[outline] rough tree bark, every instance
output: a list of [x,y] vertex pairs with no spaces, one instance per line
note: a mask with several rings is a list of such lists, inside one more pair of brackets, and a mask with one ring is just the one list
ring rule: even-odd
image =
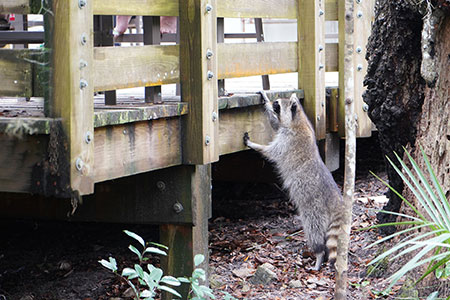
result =
[[[368,87],[363,97],[365,102],[369,105],[369,116],[376,126],[379,132],[380,145],[384,155],[395,161],[393,152],[403,155],[403,146],[409,144],[414,145],[416,134],[416,125],[419,119],[424,96],[425,82],[420,75],[421,61],[421,44],[422,16],[414,5],[405,0],[399,1],[381,0],[377,3],[375,18],[367,48],[368,69],[364,84]],[[397,191],[402,191],[404,186],[402,181],[393,168],[386,163],[389,182]],[[388,192],[389,203],[383,209],[398,212],[402,202],[394,193]],[[379,214],[378,219],[383,223],[395,221],[395,216],[384,214]],[[391,227],[382,227],[384,233],[391,233],[396,229]]]

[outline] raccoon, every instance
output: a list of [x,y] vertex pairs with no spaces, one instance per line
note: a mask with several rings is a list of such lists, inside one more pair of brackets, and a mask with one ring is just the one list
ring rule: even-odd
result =
[[290,99],[278,99],[271,103],[264,92],[261,93],[265,102],[266,113],[272,127],[276,133],[273,141],[266,145],[261,145],[250,141],[247,131],[244,135],[244,144],[249,147],[261,153],[267,159],[273,163],[281,178],[285,189],[288,193],[290,199],[295,205],[306,235],[308,246],[314,251],[316,258],[315,270],[320,270],[322,263],[328,261],[333,267],[336,259],[337,243],[340,225],[342,221],[341,211],[343,203],[342,195],[331,174],[321,158],[316,143],[315,132],[304,111],[297,96],[293,93]]

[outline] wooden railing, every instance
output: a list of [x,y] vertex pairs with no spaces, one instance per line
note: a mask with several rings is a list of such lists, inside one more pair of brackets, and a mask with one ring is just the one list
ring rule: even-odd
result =
[[[325,89],[325,71],[341,71],[344,60],[337,55],[343,53],[343,43],[325,45],[325,20],[344,20],[343,12],[339,7],[340,0],[314,0],[309,1],[289,0],[252,1],[244,0],[131,0],[124,3],[120,0],[53,0],[53,7],[41,7],[41,0],[0,0],[0,12],[21,14],[42,13],[46,20],[46,47],[41,50],[0,50],[0,96],[28,97],[46,95],[45,107],[46,117],[62,119],[67,155],[70,167],[70,187],[81,194],[93,193],[94,181],[94,117],[93,96],[95,91],[104,91],[143,86],[156,86],[172,83],[181,83],[181,98],[190,108],[183,124],[182,151],[183,163],[200,165],[217,161],[219,157],[218,135],[219,123],[218,116],[217,79],[292,72],[298,72],[298,87],[304,91],[304,107],[316,130],[317,139],[324,140],[327,132],[344,131],[343,104],[334,97],[326,108]],[[180,23],[180,45],[149,45],[133,47],[93,47],[93,15],[178,16]],[[266,18],[297,19],[298,41],[236,44],[217,43],[217,17],[224,18]],[[364,39],[368,36],[372,4],[365,0],[356,4],[355,14],[362,12],[362,16],[355,19],[359,29],[355,34],[355,45],[361,44],[361,50],[355,56],[355,81],[357,93],[356,110],[358,114],[359,136],[370,135],[371,127],[360,96],[365,65],[364,59],[365,47]],[[346,34],[340,28],[340,40]],[[340,84],[341,95],[344,90]]]

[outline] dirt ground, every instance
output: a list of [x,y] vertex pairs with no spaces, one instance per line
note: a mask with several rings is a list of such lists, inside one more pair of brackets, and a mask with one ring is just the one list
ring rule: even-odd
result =
[[[334,273],[327,266],[318,272],[310,270],[315,260],[305,243],[300,222],[293,214],[293,208],[275,184],[214,183],[213,190],[213,217],[210,221],[210,279],[218,299],[222,299],[222,291],[226,291],[238,299],[331,299],[334,288]],[[115,300],[126,299],[126,285],[99,264],[98,260],[112,256],[116,258],[120,269],[135,264],[134,257],[127,248],[132,241],[121,231],[126,229],[136,232],[149,241],[157,241],[158,230],[155,226],[58,222],[23,220],[0,220],[0,300],[21,300],[44,299],[74,300],[103,299]],[[367,171],[372,170],[385,179],[384,169],[375,144],[370,140],[360,143],[364,149],[358,156],[358,172],[356,184],[356,197],[361,199],[355,202],[351,237],[349,278],[351,282],[349,299],[375,299],[375,291],[384,288],[384,275],[372,276],[367,275],[366,263],[374,256],[375,249],[364,249],[366,245],[378,238],[376,230],[357,231],[374,223],[376,219],[374,209],[382,207],[380,200],[387,189]],[[277,278],[265,286],[249,283],[257,268],[264,263],[270,263]],[[343,180],[342,170],[333,175],[340,186]]]

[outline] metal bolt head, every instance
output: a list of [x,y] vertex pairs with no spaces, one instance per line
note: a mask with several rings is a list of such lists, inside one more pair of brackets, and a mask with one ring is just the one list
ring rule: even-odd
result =
[[85,135],[85,141],[88,145],[89,144],[91,143],[93,139],[93,135],[92,132],[88,131],[87,131]]
[[156,184],[157,188],[161,191],[164,191],[166,187],[165,183],[162,181],[158,181]]
[[362,11],[358,11],[356,16],[359,18],[361,18],[363,16],[363,12]]
[[323,64],[319,64],[319,70],[321,70],[325,67],[324,66]]
[[347,98],[345,101],[346,104],[351,104],[353,101],[353,99],[351,98]]
[[318,48],[319,52],[323,51],[324,49],[323,45],[319,45]]
[[80,9],[84,8],[87,4],[87,0],[78,0],[78,5]]
[[213,112],[212,115],[212,121],[215,122],[217,121],[218,117],[216,112]]
[[211,140],[210,136],[206,136],[205,139],[205,144],[206,146],[210,145],[211,141]]
[[88,82],[86,80],[82,79],[80,81],[80,89],[84,89],[84,88],[88,87]]
[[324,12],[321,8],[319,11],[319,16],[323,16],[324,14]]
[[362,51],[362,47],[358,46],[356,49],[356,51],[357,53],[361,53]]
[[358,64],[357,67],[357,71],[362,71],[363,67],[362,64]]
[[206,5],[205,9],[207,13],[210,13],[211,12],[213,8],[211,4],[206,4]]
[[213,55],[213,51],[211,49],[207,49],[206,53],[206,57],[207,59],[211,59]]
[[82,69],[88,66],[88,62],[82,59],[80,61],[80,69]]
[[178,202],[174,204],[173,207],[174,212],[178,214],[182,212],[184,209],[181,203]]
[[356,0],[356,3],[359,4],[363,1],[361,0]]
[[366,112],[369,110],[369,105],[366,103],[364,103],[362,107],[363,111]]
[[80,89],[84,89],[84,88],[88,87],[88,82],[86,80],[82,79],[80,81]]
[[208,71],[207,74],[207,78],[208,80],[212,80],[213,76],[214,78],[214,73],[212,71]]
[[82,33],[81,38],[80,40],[82,45],[86,45],[87,41],[87,37],[85,33]]
[[77,170],[81,172],[84,166],[84,163],[82,159],[81,158],[77,158],[75,164]]
[[317,116],[317,121],[320,121],[321,117],[319,116]]

